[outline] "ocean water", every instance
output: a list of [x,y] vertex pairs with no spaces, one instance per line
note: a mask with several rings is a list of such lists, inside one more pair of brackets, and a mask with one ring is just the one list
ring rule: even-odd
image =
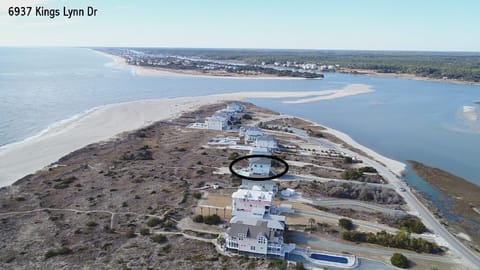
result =
[[[293,91],[338,89],[352,83],[370,84],[376,92],[332,100],[327,100],[303,104],[284,104],[282,99],[250,99],[256,104],[282,112],[306,118],[345,132],[359,142],[386,156],[404,162],[411,159],[444,169],[480,185],[479,155],[480,151],[480,133],[471,129],[468,123],[461,117],[460,110],[464,105],[475,106],[474,101],[480,101],[480,86],[390,78],[371,77],[362,75],[326,74],[325,80],[301,80],[243,79],[188,77],[147,77],[134,75],[129,68],[118,66],[109,58],[88,49],[80,48],[0,48],[0,146],[21,141],[36,135],[58,122],[79,115],[92,108],[103,105],[134,100],[201,95],[243,91]],[[432,196],[434,192],[419,178],[407,171],[406,181]]]

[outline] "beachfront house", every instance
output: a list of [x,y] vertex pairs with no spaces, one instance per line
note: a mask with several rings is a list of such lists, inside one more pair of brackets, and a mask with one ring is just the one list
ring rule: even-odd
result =
[[227,250],[233,250],[237,251],[265,255],[265,256],[272,255],[284,258],[286,252],[291,250],[289,249],[290,245],[284,245],[285,217],[277,215],[268,215],[261,218],[257,218],[245,215],[235,216],[230,220],[230,227],[227,231],[226,246]]
[[268,135],[264,135],[264,136],[257,137],[255,141],[255,146],[259,148],[275,149],[278,147],[277,142],[273,137]]
[[241,113],[245,112],[246,108],[243,104],[238,103],[234,102],[235,103],[229,103],[227,106],[226,110],[232,112],[237,113]]
[[252,158],[250,162],[249,163],[249,176],[268,176],[270,175],[271,167],[271,159],[262,157],[258,157],[260,158]]
[[[265,157],[259,157],[255,158],[250,158],[249,161],[249,165],[248,169],[250,176],[256,176],[254,175],[263,176],[268,176],[270,175],[271,167],[271,158]],[[252,148],[249,154],[250,155],[265,155],[270,156],[271,154],[267,148]]]
[[211,116],[213,117],[207,117],[205,120],[205,128],[209,129],[218,130],[224,130],[228,129],[229,125],[228,124],[228,119],[227,119],[223,117],[215,116]]
[[228,120],[232,120],[235,116],[236,114],[233,112],[228,111],[224,110],[219,110],[217,111],[212,115],[218,117],[222,117]]
[[[245,142],[251,142],[249,143],[255,142],[255,140],[259,137],[264,136],[264,132],[260,129],[257,127],[249,127],[245,129],[243,133],[245,137]],[[242,134],[242,131],[240,131],[240,134]]]
[[232,194],[232,215],[242,215],[247,214],[259,217],[262,217],[266,214],[270,213],[270,209],[272,204],[273,192],[262,191],[261,187],[254,186],[253,189],[239,189]]
[[274,196],[277,192],[278,190],[278,185],[272,180],[258,181],[254,180],[242,179],[242,183],[241,188],[250,190],[254,188],[254,186],[259,187],[262,191],[271,192],[272,192]]

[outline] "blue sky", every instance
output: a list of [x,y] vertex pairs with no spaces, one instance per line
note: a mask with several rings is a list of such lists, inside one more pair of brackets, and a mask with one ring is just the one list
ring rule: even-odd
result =
[[[327,1],[313,0],[278,1],[268,0],[248,0],[238,1],[216,0],[178,0],[172,1],[150,0],[2,0],[0,7],[0,46],[133,46],[178,47],[241,48],[345,49],[374,50],[423,50],[446,51],[480,51],[480,1],[471,0],[443,1],[331,0]],[[99,9],[97,17],[78,17],[73,19],[40,17],[10,17],[6,12],[9,5],[23,2],[36,6],[42,5],[47,8],[83,8],[89,5]]]

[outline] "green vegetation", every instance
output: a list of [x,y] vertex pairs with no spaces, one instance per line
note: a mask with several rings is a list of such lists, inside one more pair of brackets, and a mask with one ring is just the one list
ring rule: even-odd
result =
[[214,214],[212,215],[206,216],[198,215],[194,216],[193,221],[199,223],[204,223],[208,225],[217,225],[221,223],[222,221],[219,215]]
[[46,254],[45,253],[45,258],[49,259],[48,258],[61,255],[65,255],[72,254],[73,252],[70,248],[66,247],[62,247],[57,249],[52,249],[48,250]]
[[252,118],[253,117],[249,114],[245,114],[241,117],[246,120],[251,120]]
[[226,243],[226,242],[225,238],[221,237],[218,237],[217,239],[217,243],[222,246]]
[[140,234],[144,236],[149,235],[150,235],[150,230],[147,228],[144,228],[140,229]]
[[353,162],[353,158],[351,157],[347,156],[343,158],[343,162],[346,164],[352,164]]
[[134,155],[134,153],[125,152],[120,158],[120,159],[125,161],[144,160],[153,160],[153,153],[149,148],[148,146],[145,146],[141,148],[137,150],[137,151]]
[[311,230],[314,230],[314,226],[316,222],[317,221],[313,218],[309,218],[308,221],[308,222],[310,225]]
[[194,198],[197,199],[201,199],[202,195],[200,192],[194,192],[193,195]]
[[132,230],[130,230],[126,232],[125,235],[127,238],[132,238],[136,237],[136,235],[134,231]]
[[161,224],[161,228],[170,228],[174,227],[174,224],[169,220],[166,221]]
[[403,254],[399,253],[394,253],[391,257],[390,262],[391,260],[391,264],[397,267],[403,268],[407,268],[409,267],[409,263],[408,260]]
[[63,189],[68,188],[70,184],[77,180],[77,177],[73,176],[69,177],[64,179],[60,178],[53,180],[55,182],[59,182],[53,186],[54,188],[59,189]]
[[422,222],[421,220],[415,217],[411,217],[401,222],[400,225],[401,228],[405,228],[409,231],[415,233],[420,234],[426,231],[426,227]]
[[95,221],[89,221],[85,224],[89,227],[94,227],[98,225]]
[[221,223],[221,219],[220,216],[219,216],[215,214],[212,215],[211,215],[204,217],[204,223],[210,225],[217,225]]
[[235,152],[234,152],[232,153],[231,153],[228,159],[230,160],[234,160],[238,158],[240,156],[239,153]]
[[159,234],[154,235],[152,238],[151,238],[153,242],[158,243],[164,243],[168,241],[167,237],[163,235]]
[[352,230],[354,227],[353,223],[350,219],[344,218],[340,218],[339,221],[339,226],[346,230]]
[[308,135],[313,137],[322,138],[324,137],[323,133],[316,131],[314,131],[310,129],[307,130]]
[[269,265],[267,266],[271,269],[286,270],[287,268],[287,262],[283,260],[279,259],[271,259]]
[[160,224],[161,222],[162,224],[162,220],[160,218],[156,217],[152,217],[150,218],[149,218],[146,224],[150,227],[154,227]]
[[304,266],[303,262],[299,261],[297,261],[295,265],[295,269],[298,270],[303,270],[305,269]]
[[342,172],[341,176],[343,179],[352,180],[356,180],[363,176],[363,174],[357,170],[353,169],[347,169],[343,172]]
[[357,170],[361,173],[377,173],[377,170],[374,168],[370,166],[364,166],[366,167],[362,167]]
[[353,231],[345,231],[342,235],[342,239],[354,242],[364,242],[376,244],[387,247],[398,248],[414,251],[420,253],[432,253],[434,254],[442,252],[442,249],[437,245],[420,238],[412,238],[408,232],[404,231],[399,231],[394,235],[388,233],[384,231],[378,232],[376,234],[372,233],[359,232]]
[[203,223],[204,221],[204,219],[202,215],[197,215],[193,217],[193,221],[197,223]]

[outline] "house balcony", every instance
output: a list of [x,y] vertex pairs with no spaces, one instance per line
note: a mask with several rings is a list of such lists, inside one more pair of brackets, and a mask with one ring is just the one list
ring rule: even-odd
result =
[[282,249],[283,245],[281,244],[268,243],[267,250],[269,254],[281,255],[282,253]]

